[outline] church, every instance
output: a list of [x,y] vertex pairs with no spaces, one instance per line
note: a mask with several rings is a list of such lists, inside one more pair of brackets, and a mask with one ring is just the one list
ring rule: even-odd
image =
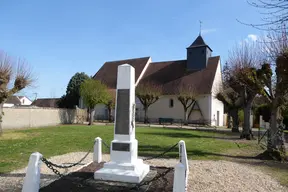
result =
[[[115,93],[117,78],[117,69],[119,65],[125,64],[129,64],[135,68],[135,85],[136,87],[143,82],[150,82],[161,87],[162,96],[153,104],[148,109],[148,118],[150,122],[158,122],[158,118],[166,118],[173,119],[174,122],[180,121],[184,119],[184,108],[177,96],[179,95],[177,91],[183,85],[191,85],[197,92],[196,102],[191,107],[191,112],[188,119],[190,123],[197,122],[206,122],[205,124],[217,126],[223,126],[224,114],[224,107],[223,103],[216,99],[215,95],[217,91],[222,84],[221,65],[220,56],[212,56],[212,49],[206,44],[201,35],[199,35],[191,45],[186,48],[187,55],[185,59],[181,60],[153,62],[151,57],[136,58],[105,62],[99,70],[93,77],[96,80],[102,81],[114,95]],[[104,104],[100,104],[95,107],[95,120],[101,120],[108,119],[108,111]],[[136,96],[136,121],[144,121],[144,112],[143,107],[139,99]],[[79,107],[84,107],[82,100]]]

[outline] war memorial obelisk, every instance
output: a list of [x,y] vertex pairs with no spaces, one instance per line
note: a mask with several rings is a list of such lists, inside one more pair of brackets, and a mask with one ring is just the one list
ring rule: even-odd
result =
[[111,143],[110,152],[110,161],[104,164],[103,168],[99,170],[94,173],[94,179],[125,182],[132,183],[140,183],[150,170],[150,166],[143,163],[142,159],[138,159],[138,142],[135,138],[135,73],[135,69],[131,65],[127,64],[122,65],[118,66],[117,79],[116,105],[115,116],[114,135],[114,139]]

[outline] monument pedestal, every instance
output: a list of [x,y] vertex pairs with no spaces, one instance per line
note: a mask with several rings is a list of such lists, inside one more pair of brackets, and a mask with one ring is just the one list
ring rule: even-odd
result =
[[140,183],[150,170],[150,166],[142,162],[144,161],[138,158],[138,142],[135,138],[135,71],[133,67],[127,64],[118,66],[117,80],[116,107],[115,114],[114,139],[111,143],[110,152],[110,157],[111,161],[104,164],[103,168],[99,170],[94,173],[94,179],[125,182],[132,183]]
[[150,169],[149,165],[142,163],[144,162],[140,159],[136,159],[138,160],[133,163],[118,163],[110,161],[110,162],[104,164],[104,167],[94,173],[94,179],[106,180],[133,183],[140,183],[147,174],[149,173]]

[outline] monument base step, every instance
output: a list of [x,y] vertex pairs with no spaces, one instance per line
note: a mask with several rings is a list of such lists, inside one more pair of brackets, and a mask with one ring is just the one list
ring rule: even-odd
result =
[[99,170],[94,173],[94,179],[109,181],[115,181],[131,183],[140,183],[150,170],[150,166],[146,164],[145,165],[141,159],[140,159],[134,164],[116,164],[115,162],[111,162],[105,163],[103,168]]

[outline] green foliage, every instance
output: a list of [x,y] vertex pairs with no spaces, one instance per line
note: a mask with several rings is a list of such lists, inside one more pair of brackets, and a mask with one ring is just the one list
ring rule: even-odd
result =
[[102,84],[100,81],[92,79],[87,79],[81,84],[80,89],[80,94],[83,98],[83,100],[86,106],[90,108],[94,108],[97,104],[103,103],[104,104],[108,102],[109,100],[109,93],[108,93],[106,85]]
[[243,110],[239,110],[238,115],[239,121],[241,125],[244,121],[244,111]]
[[70,80],[67,86],[66,91],[66,95],[63,95],[60,99],[58,103],[58,106],[61,108],[73,108],[77,105],[79,105],[80,93],[80,87],[83,82],[88,79],[89,79],[89,76],[83,72],[79,73],[78,71]]

